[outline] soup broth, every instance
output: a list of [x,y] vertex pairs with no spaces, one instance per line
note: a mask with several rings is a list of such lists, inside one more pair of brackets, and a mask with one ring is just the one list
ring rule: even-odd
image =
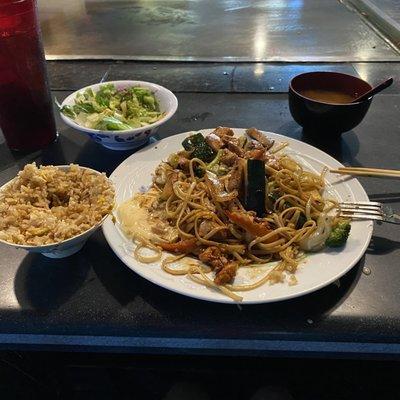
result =
[[350,103],[356,98],[346,93],[336,91],[316,89],[307,89],[300,92],[303,96],[318,101],[329,103],[342,104]]

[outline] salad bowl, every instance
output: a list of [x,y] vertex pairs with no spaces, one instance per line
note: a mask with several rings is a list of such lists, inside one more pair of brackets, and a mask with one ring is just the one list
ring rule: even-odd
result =
[[[114,150],[127,150],[136,148],[141,146],[147,142],[151,136],[155,134],[161,125],[168,121],[175,113],[178,106],[178,102],[176,96],[169,90],[159,85],[150,82],[127,80],[121,81],[113,81],[94,84],[80,89],[66,97],[60,106],[60,115],[62,119],[66,124],[100,144],[107,148]],[[100,113],[95,111],[92,106],[96,109],[102,98],[98,99],[96,95],[100,90],[104,90],[112,84],[118,92],[131,88],[141,88],[146,89],[152,94],[155,104],[160,115],[159,119],[154,121],[148,117],[149,123],[142,121],[142,126],[136,127],[132,127],[120,120],[114,116],[108,118],[106,123],[102,123]],[[70,111],[83,96],[90,97],[87,104],[81,104],[86,108],[81,115],[96,122],[99,129],[89,127],[85,120],[81,118],[77,120],[76,116]],[[108,100],[111,104],[115,99],[111,96]]]

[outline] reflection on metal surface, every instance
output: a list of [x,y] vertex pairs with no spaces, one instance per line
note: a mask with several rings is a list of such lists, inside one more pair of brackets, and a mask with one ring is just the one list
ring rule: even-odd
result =
[[257,60],[262,60],[267,49],[267,32],[265,28],[267,23],[266,19],[264,15],[260,15],[256,21],[256,25],[254,37],[253,41],[254,51],[254,58]]
[[388,15],[394,20],[399,23],[400,23],[400,2],[397,0],[370,0],[370,2],[380,9],[380,10]]
[[39,0],[39,11],[47,59],[115,59],[138,60],[219,61],[384,61],[399,60],[399,55],[355,14],[338,2],[330,0],[275,0],[267,1],[233,0],[218,1],[212,0],[116,0],[52,0]]
[[369,70],[368,65],[364,64],[365,63],[361,63],[357,65],[357,72],[362,79],[368,82],[371,81],[369,74]]
[[254,68],[254,75],[259,76],[263,75],[264,73],[264,64],[260,63],[257,63]]
[[[400,54],[400,21],[398,22],[391,17],[396,15],[397,7],[399,12],[398,16],[400,16],[400,4],[396,6],[392,0],[388,1],[379,1],[379,7],[370,0],[338,0],[350,10],[359,14],[360,18],[378,35],[395,50]],[[390,12],[387,8],[384,12],[381,6],[386,3],[387,6],[390,2],[392,4]]]

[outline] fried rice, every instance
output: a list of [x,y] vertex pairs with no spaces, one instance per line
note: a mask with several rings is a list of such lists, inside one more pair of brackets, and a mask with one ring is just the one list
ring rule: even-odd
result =
[[44,245],[56,243],[71,238],[84,232],[100,222],[102,218],[111,212],[114,204],[114,190],[112,184],[105,175],[71,164],[65,170],[54,166],[38,166],[34,163],[25,166],[12,181],[0,190],[0,239],[10,243],[26,245]]

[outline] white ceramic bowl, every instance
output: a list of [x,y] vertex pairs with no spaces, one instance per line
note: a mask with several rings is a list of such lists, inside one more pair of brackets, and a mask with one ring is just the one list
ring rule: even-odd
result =
[[74,105],[75,96],[86,89],[90,88],[96,93],[102,85],[109,84],[114,84],[117,89],[124,89],[128,87],[135,86],[146,88],[152,91],[158,102],[160,107],[160,111],[166,113],[164,117],[152,124],[147,125],[143,127],[120,131],[105,131],[87,128],[78,124],[72,119],[60,113],[61,117],[66,124],[90,137],[93,140],[103,145],[104,147],[115,150],[126,150],[136,148],[147,142],[149,138],[157,132],[158,128],[172,117],[175,113],[178,106],[178,102],[176,96],[169,90],[159,85],[152,83],[141,81],[126,80],[122,81],[113,81],[94,84],[83,88],[71,94],[62,102],[61,106],[70,105]]
[[[40,253],[47,257],[54,258],[62,258],[67,257],[79,251],[83,247],[87,240],[103,223],[108,216],[108,214],[103,217],[101,221],[82,233],[73,237],[57,243],[45,245],[24,245],[11,243],[0,239],[0,242],[19,249],[23,249],[33,253]],[[101,172],[89,168],[80,166],[80,168],[86,169],[101,175]],[[55,166],[61,169],[65,169],[69,168],[69,165],[62,165],[58,166]],[[0,191],[2,190],[16,178],[8,182],[1,187],[0,186]]]

